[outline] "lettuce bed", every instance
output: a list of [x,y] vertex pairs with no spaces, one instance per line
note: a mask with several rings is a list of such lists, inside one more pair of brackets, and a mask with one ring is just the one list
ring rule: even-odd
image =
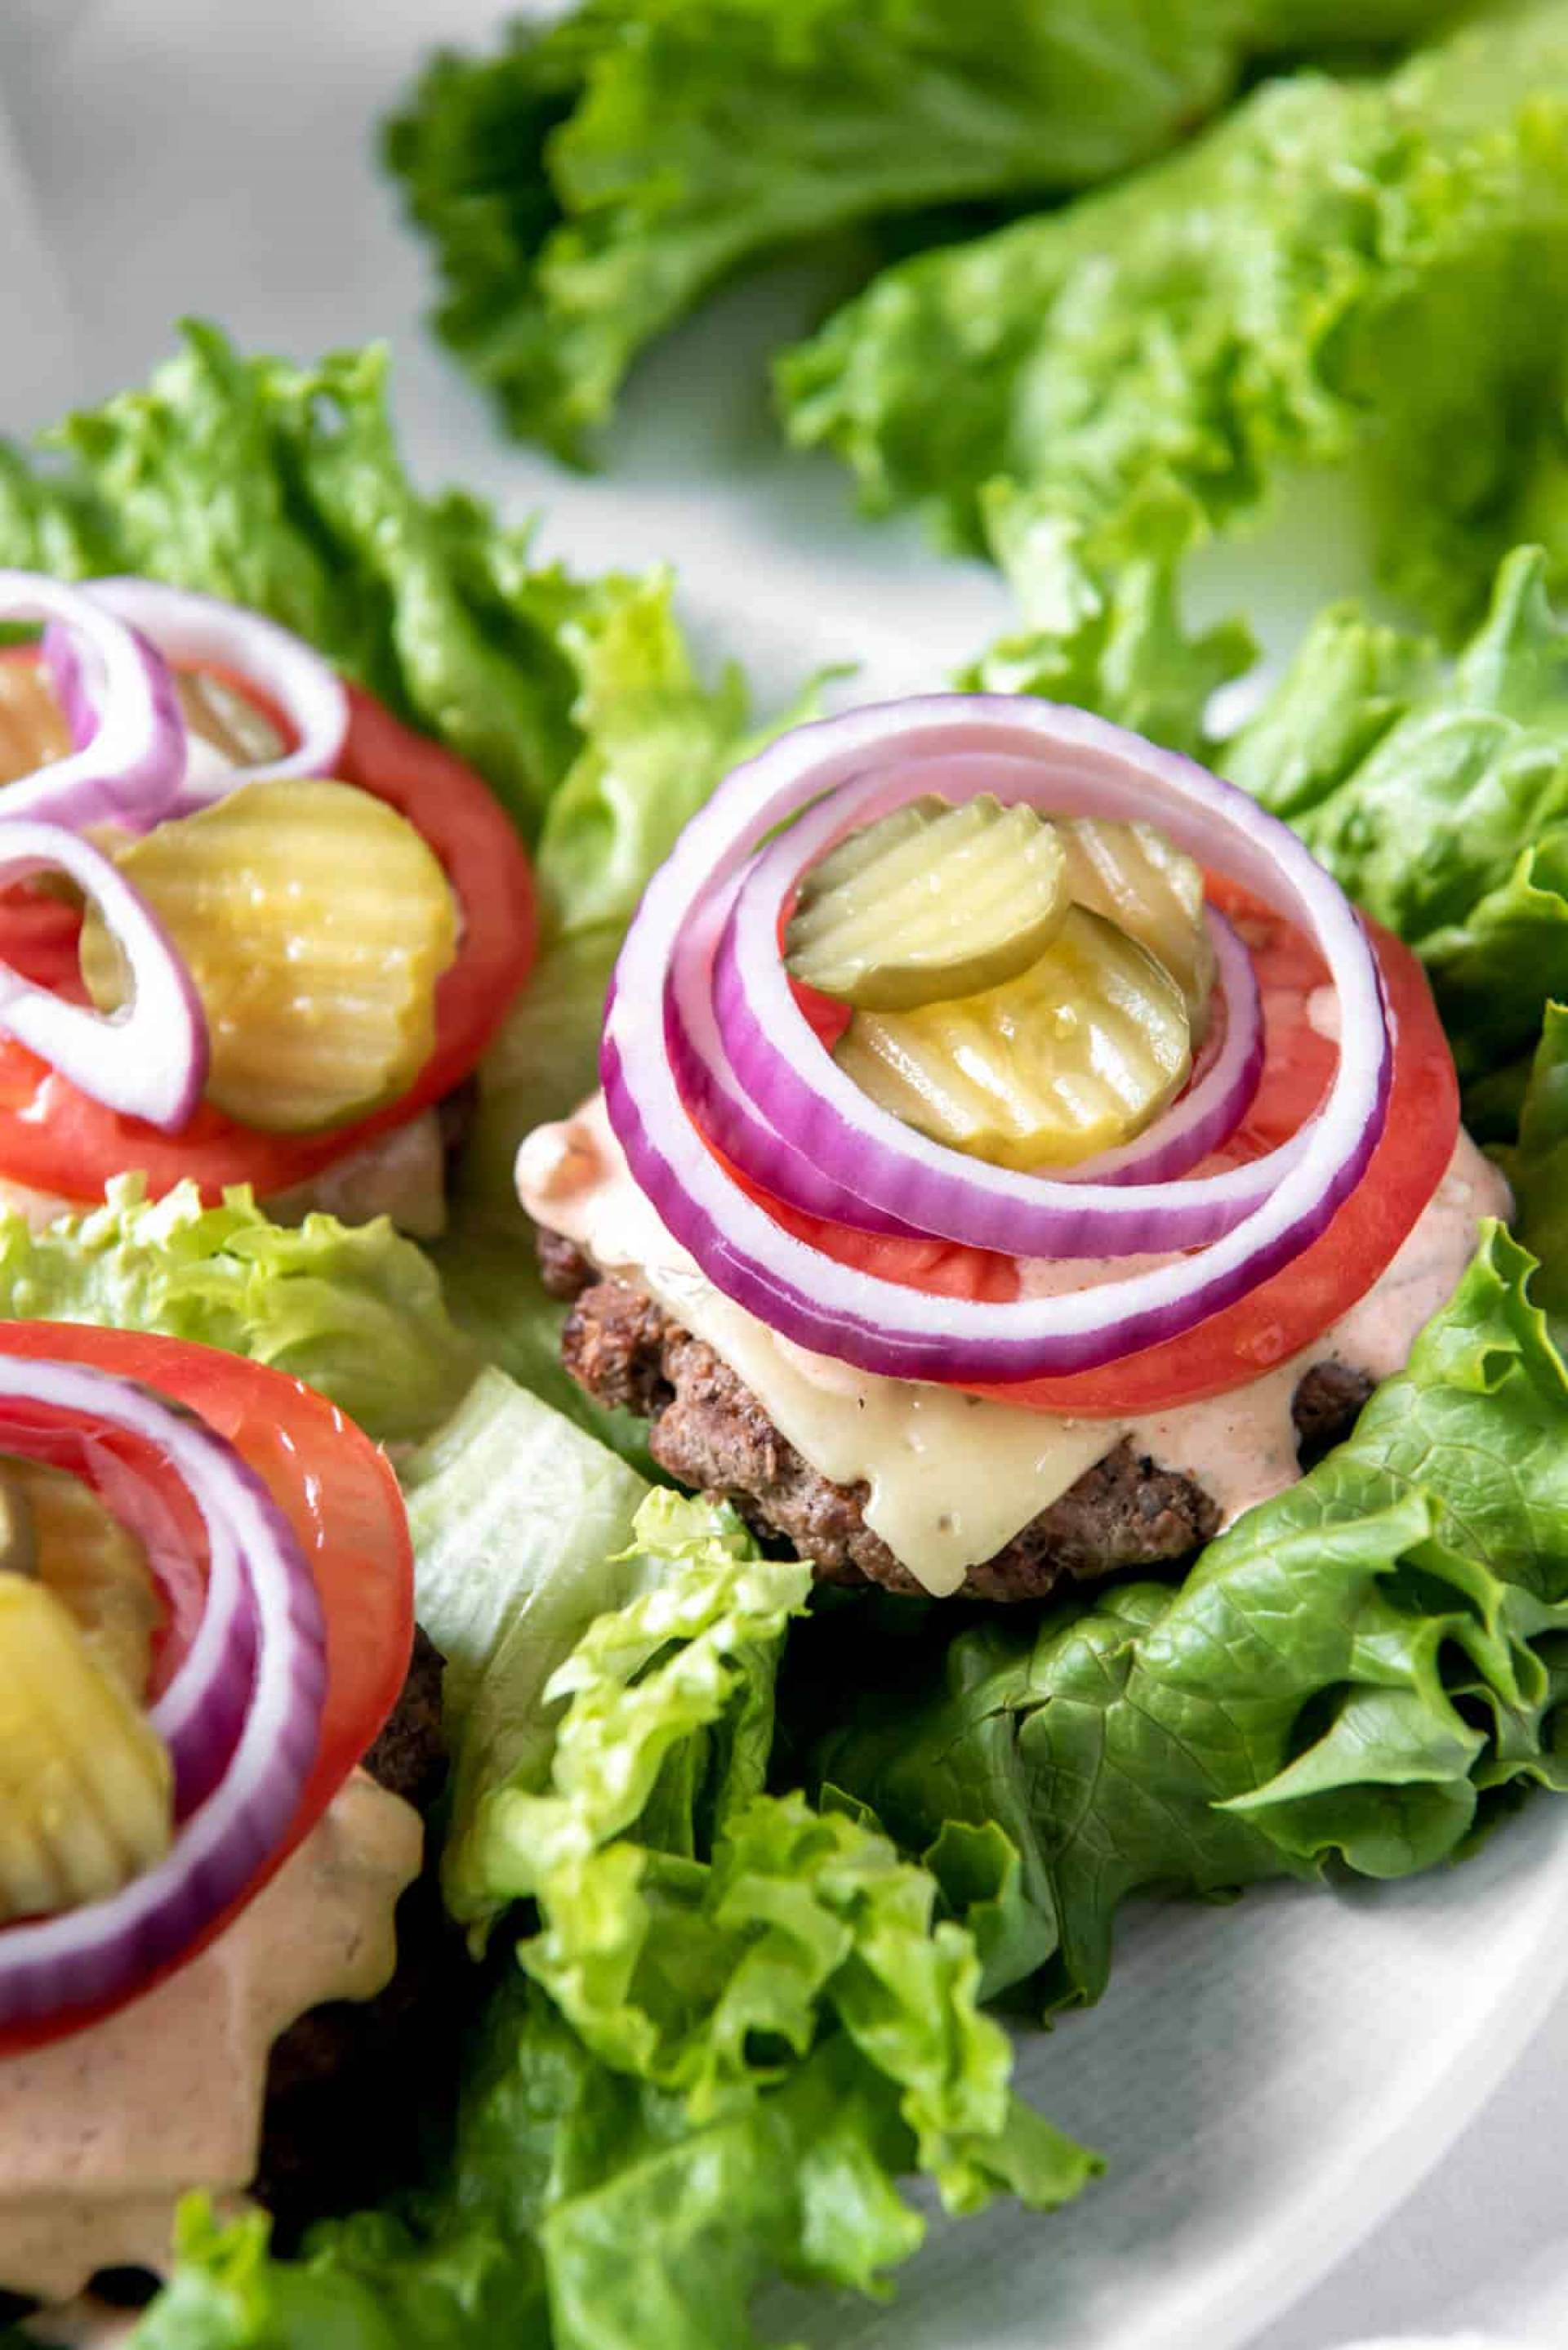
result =
[[[1122,1902],[1150,1885],[1222,1890],[1270,1877],[1399,1876],[1463,1850],[1526,1791],[1568,1774],[1559,1714],[1568,1667],[1568,981],[1560,837],[1568,822],[1568,673],[1538,551],[1507,559],[1487,619],[1457,663],[1346,608],[1325,617],[1269,703],[1227,746],[1206,743],[1201,705],[1237,639],[1188,640],[1176,621],[1173,540],[1123,575],[1108,605],[1020,642],[1020,679],[1071,677],[1077,696],[1205,748],[1277,808],[1428,960],[1478,1114],[1507,1146],[1519,1236],[1492,1228],[1462,1284],[1345,1446],[1211,1546],[1180,1587],[1146,1583],[1005,1615],[809,1594],[805,1569],[763,1557],[732,1515],[648,1488],[626,1427],[574,1424],[509,1187],[519,1128],[567,1105],[591,1072],[604,976],[640,885],[729,759],[747,721],[737,680],[709,691],[692,673],[661,580],[584,583],[527,570],[524,544],[466,502],[420,498],[397,468],[374,359],[348,355],[306,371],[240,358],[206,328],[150,389],[66,427],[64,471],[7,461],[0,556],[70,569],[131,563],[273,609],[480,763],[536,844],[548,914],[545,958],[493,1060],[441,1270],[387,1227],[276,1229],[248,1200],[146,1201],[129,1176],[100,1210],[37,1235],[0,1218],[0,1313],[97,1320],[205,1339],[306,1377],[396,1451],[416,1544],[420,1615],[450,1659],[443,1888],[472,1955],[459,1960],[467,2046],[425,2174],[389,2207],[315,2230],[298,2261],[274,2258],[264,2222],[186,2210],[177,2274],[135,2330],[138,2350],[451,2350],[476,2342],[587,2350],[733,2350],[769,2275],[876,2293],[925,2230],[898,2182],[918,2174],[953,2214],[1007,2192],[1043,2210],[1075,2196],[1098,2166],[1011,2094],[1009,2043],[984,2008],[1001,1991],[1040,2010],[1100,1994]],[[225,433],[252,461],[228,499]]]

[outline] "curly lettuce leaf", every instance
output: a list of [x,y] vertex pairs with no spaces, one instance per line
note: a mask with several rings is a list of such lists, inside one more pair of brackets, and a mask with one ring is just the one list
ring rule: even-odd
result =
[[637,355],[722,279],[771,253],[959,203],[1058,195],[1092,185],[1176,143],[1228,99],[1248,54],[1346,38],[1366,45],[1406,37],[1442,13],[1441,0],[1384,0],[1375,11],[1328,0],[986,0],[964,8],[924,0],[587,0],[556,22],[514,21],[493,56],[438,55],[384,134],[384,160],[401,182],[409,216],[432,240],[444,286],[437,329],[497,402],[510,429],[580,459]]
[[[659,1493],[643,1502],[632,1531],[644,1586],[593,1619],[544,1692],[566,1703],[536,1754],[489,1753],[491,1882],[504,1896],[526,1880],[536,1906],[515,1953],[502,1954],[465,2051],[455,2116],[429,2177],[398,2206],[318,2227],[297,2263],[275,2262],[255,2216],[220,2228],[199,2202],[184,2211],[176,2275],[136,2330],[137,2350],[450,2350],[475,2342],[552,2343],[556,2350],[744,2349],[755,2290],[772,2275],[877,2293],[925,2232],[898,2180],[924,2171],[953,2212],[979,2210],[999,2191],[1046,2210],[1075,2195],[1099,2165],[1012,2095],[1006,2036],[979,2012],[981,1952],[935,1880],[852,1812],[762,1792],[773,1739],[773,1676],[785,1622],[805,1594],[805,1570],[763,1561],[732,1513]],[[466,1551],[496,1587],[595,1578],[565,1491],[542,1492],[540,1449],[512,1456],[489,1419],[443,1438],[452,1458],[415,1483],[414,1512],[469,1455],[470,1532],[457,1532],[442,1603],[487,1637],[454,1564]],[[966,1884],[991,1932],[1014,1909],[1012,1876],[990,1838],[949,1852],[950,1887]],[[538,1559],[525,1561],[483,1496],[486,1481],[510,1487],[514,1528],[538,1518]],[[540,1643],[489,1650],[537,1700]],[[477,1700],[460,1650],[459,1737],[470,1734]]]
[[1251,669],[1258,650],[1250,630],[1239,620],[1221,621],[1193,636],[1186,631],[1179,610],[1179,564],[1187,538],[1182,510],[1150,511],[1138,551],[1113,576],[1094,574],[1083,564],[1065,569],[1059,560],[1060,535],[1019,501],[1004,517],[1005,565],[1021,600],[1023,626],[999,640],[954,679],[961,691],[1026,692],[1095,712],[1169,747],[1195,754],[1206,750],[1205,714],[1216,691]]
[[1517,1144],[1498,1153],[1514,1191],[1517,1230],[1542,1263],[1534,1295],[1548,1315],[1560,1351],[1568,1351],[1568,1004],[1553,1002],[1547,1004],[1542,1034],[1532,1064],[1519,1118]]
[[[626,927],[647,882],[723,775],[760,743],[739,673],[728,670],[711,692],[700,681],[672,616],[661,578],[628,596],[592,638],[564,632],[582,675],[576,711],[588,743],[547,811],[535,864],[544,915],[544,945],[529,982],[481,1066],[477,1111],[451,1195],[449,1232],[434,1250],[453,1313],[493,1360],[567,1417],[652,1474],[641,1421],[596,1404],[561,1367],[559,1344],[565,1309],[542,1286],[532,1231],[516,1200],[513,1169],[518,1140],[539,1123],[563,1116],[596,1087],[605,997]],[[774,726],[816,714],[814,683]]]
[[1447,671],[1431,647],[1337,609],[1316,624],[1269,704],[1222,751],[1225,771],[1292,823],[1357,902],[1407,940],[1426,962],[1462,1078],[1484,1080],[1533,1047],[1547,997],[1568,987],[1568,635],[1550,608],[1545,554],[1525,546],[1503,562],[1484,623]]
[[[907,1849],[924,1850],[950,1821],[998,1824],[1019,1846],[1027,1892],[1056,1943],[1041,1981],[1053,2001],[1097,1997],[1108,1975],[1116,1911],[1130,1893],[1158,1885],[1211,1894],[1273,1876],[1317,1874],[1332,1860],[1377,1877],[1430,1866],[1480,1830],[1516,1783],[1568,1785],[1555,1711],[1563,1693],[1560,1635],[1568,1625],[1568,1377],[1542,1309],[1526,1293],[1533,1259],[1495,1225],[1453,1298],[1417,1340],[1407,1371],[1377,1390],[1352,1437],[1289,1492],[1247,1513],[1206,1552],[1182,1586],[1127,1585],[1023,1622],[1012,1613],[948,1637],[937,1621],[900,1645],[898,1683],[857,1702],[851,1726],[828,1730],[816,1756],[822,1776],[871,1806]],[[796,1666],[792,1690],[811,1679],[811,1655]]]
[[[583,580],[531,561],[528,529],[504,527],[483,504],[456,491],[428,498],[406,475],[386,411],[387,353],[379,347],[331,355],[311,367],[239,353],[212,324],[187,322],[182,348],[139,391],[127,391],[45,435],[64,464],[34,464],[15,449],[0,452],[0,560],[71,577],[130,570],[249,604],[293,629],[415,726],[447,744],[481,771],[529,838],[537,835],[559,790],[580,804],[647,715],[651,663],[680,672],[687,712],[701,726],[708,698],[691,671],[672,616],[667,575]],[[712,697],[713,727],[729,727],[740,689],[728,676]],[[618,699],[623,685],[639,715],[628,719]]]
[[888,271],[780,366],[781,390],[793,439],[834,450],[854,468],[867,507],[923,504],[954,543],[1006,556],[1022,534],[1055,570],[1060,605],[1138,554],[1148,500],[1185,506],[1192,540],[1243,521],[1287,469],[1350,466],[1364,487],[1384,579],[1446,631],[1469,622],[1500,556],[1517,539],[1541,537],[1561,563],[1568,540],[1568,481],[1562,412],[1568,384],[1568,16],[1555,0],[1514,1],[1379,81],[1302,73],[1262,87],[1217,129],[1113,190]]
[[311,1214],[298,1228],[275,1225],[242,1189],[229,1192],[222,1206],[204,1208],[195,1184],[182,1184],[158,1202],[147,1201],[140,1177],[111,1180],[103,1206],[58,1220],[36,1233],[16,1211],[0,1211],[0,1318],[59,1320],[161,1334],[221,1347],[283,1371],[325,1394],[379,1442],[400,1442],[429,1435],[458,1406],[479,1367],[478,1353],[447,1314],[438,1278],[422,1252],[383,1220],[351,1228],[325,1214]]

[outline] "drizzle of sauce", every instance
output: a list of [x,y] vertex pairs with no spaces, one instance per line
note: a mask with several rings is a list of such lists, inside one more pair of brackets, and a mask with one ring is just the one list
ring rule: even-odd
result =
[[[581,1246],[603,1270],[633,1278],[689,1330],[712,1347],[757,1397],[783,1435],[819,1473],[838,1483],[867,1483],[866,1522],[927,1590],[940,1597],[957,1590],[968,1567],[992,1556],[1125,1437],[1158,1464],[1190,1474],[1217,1502],[1223,1524],[1294,1482],[1300,1474],[1292,1406],[1295,1387],[1310,1364],[1334,1358],[1383,1378],[1403,1367],[1417,1332],[1451,1294],[1474,1250],[1480,1220],[1510,1211],[1506,1182],[1462,1132],[1446,1177],[1393,1262],[1373,1289],[1301,1355],[1215,1399],[1124,1422],[1028,1411],[948,1388],[867,1374],[795,1346],[717,1291],[667,1230],[631,1177],[597,1096],[570,1120],[539,1128],[524,1141],[517,1159],[518,1195],[531,1216]],[[1022,1285],[1027,1295],[1109,1280],[1161,1258],[1028,1265]]]
[[309,2009],[333,1999],[368,2000],[387,1985],[396,1966],[395,1904],[421,1866],[422,1825],[413,1808],[357,1771],[307,1840],[214,1944],[166,1982],[112,2017],[38,2050],[0,2060],[0,2287],[50,2302],[68,2298],[99,2268],[131,2265],[161,2272],[168,2266],[175,2210],[182,2194],[196,2186],[230,2199],[241,2195],[256,2169],[268,2054],[280,2033]]

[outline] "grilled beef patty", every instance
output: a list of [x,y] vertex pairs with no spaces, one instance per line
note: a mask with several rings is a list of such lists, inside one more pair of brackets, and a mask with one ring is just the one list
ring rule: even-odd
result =
[[[689,1333],[657,1303],[627,1281],[604,1276],[572,1243],[542,1232],[539,1251],[545,1283],[554,1295],[574,1301],[562,1336],[563,1363],[581,1387],[602,1404],[627,1409],[649,1421],[649,1448],[655,1460],[680,1482],[732,1502],[761,1537],[783,1536],[825,1581],[873,1583],[910,1594],[922,1588],[863,1519],[868,1487],[832,1482],[811,1467],[774,1425],[760,1401],[712,1348]],[[1039,1599],[1062,1582],[1179,1566],[1218,1530],[1220,1513],[1211,1496],[1190,1476],[1162,1467],[1124,1438],[992,1557],[969,1569],[964,1595],[986,1600]],[[1293,1396],[1293,1414],[1303,1461],[1310,1462],[1347,1433],[1372,1388],[1366,1375],[1333,1360],[1307,1369]]]

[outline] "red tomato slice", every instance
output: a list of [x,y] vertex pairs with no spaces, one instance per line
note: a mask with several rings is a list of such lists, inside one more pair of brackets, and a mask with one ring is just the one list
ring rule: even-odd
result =
[[[182,1135],[170,1138],[141,1120],[119,1116],[79,1092],[13,1039],[0,1036],[0,1177],[74,1200],[100,1199],[107,1179],[128,1169],[143,1172],[154,1198],[191,1177],[213,1202],[227,1186],[247,1182],[262,1199],[306,1180],[441,1098],[475,1067],[532,965],[536,929],[532,878],[526,853],[500,805],[480,777],[444,748],[407,729],[369,694],[348,686],[351,718],[340,777],[374,793],[404,815],[430,843],[446,871],[462,912],[458,957],[437,983],[435,1050],[413,1088],[395,1103],[351,1125],[307,1135],[273,1135],[245,1127],[204,1103]],[[0,895],[0,958],[43,983],[85,1001],[76,963],[79,919],[70,906],[29,889]]]
[[[262,1478],[292,1526],[312,1567],[326,1618],[328,1681],[317,1760],[287,1836],[239,1897],[163,1973],[174,1972],[215,1938],[315,1826],[390,1713],[407,1673],[413,1632],[413,1566],[405,1511],[394,1474],[382,1453],[328,1401],[294,1378],[218,1350],[181,1340],[39,1321],[0,1324],[0,1349],[9,1356],[77,1362],[134,1379],[194,1411],[230,1442]],[[157,1494],[192,1544],[181,1574],[200,1573],[203,1564],[183,1488],[151,1447],[116,1438],[110,1449]],[[102,2010],[0,2036],[0,2054],[82,2028]],[[193,1629],[193,1617],[175,1589],[175,1623],[154,1683],[167,1678]],[[157,1558],[161,1581],[169,1569]]]
[[[1392,1014],[1395,1061],[1386,1124],[1363,1179],[1314,1243],[1292,1263],[1230,1306],[1180,1336],[1089,1372],[978,1388],[996,1400],[1073,1416],[1119,1418],[1163,1411],[1240,1387],[1308,1346],[1375,1284],[1417,1220],[1448,1168],[1459,1130],[1459,1092],[1452,1057],[1420,962],[1393,934],[1367,921]],[[1210,895],[1237,921],[1251,948],[1264,999],[1268,1049],[1264,1076],[1248,1118],[1210,1165],[1240,1164],[1280,1145],[1312,1114],[1332,1075],[1337,1050],[1306,1018],[1307,998],[1328,979],[1320,956],[1293,927],[1231,885],[1211,881]],[[935,1294],[1005,1303],[1017,1295],[1016,1263],[1009,1257],[946,1242],[876,1236],[803,1215],[746,1185],[784,1227],[840,1263]]]

